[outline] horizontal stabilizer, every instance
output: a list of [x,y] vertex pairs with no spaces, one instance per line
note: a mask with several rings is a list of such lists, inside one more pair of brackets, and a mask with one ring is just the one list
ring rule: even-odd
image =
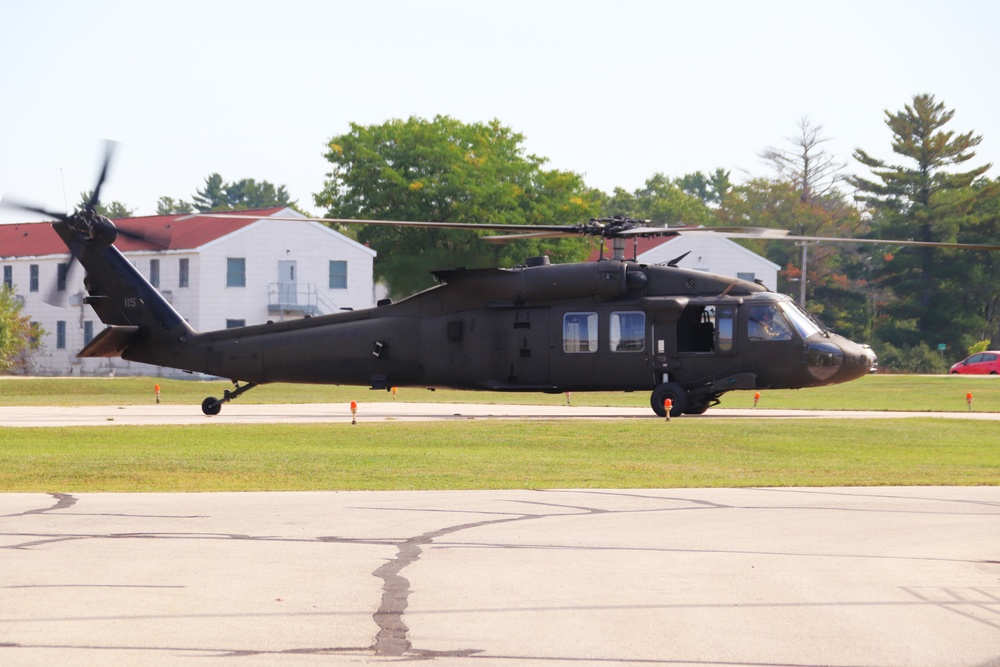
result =
[[98,357],[119,357],[137,338],[139,330],[138,326],[121,325],[108,327],[93,339],[77,356],[82,358],[87,357],[91,358]]

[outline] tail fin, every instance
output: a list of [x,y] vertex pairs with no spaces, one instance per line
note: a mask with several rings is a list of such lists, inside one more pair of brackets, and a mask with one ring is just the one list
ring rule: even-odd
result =
[[112,243],[113,238],[94,237],[80,243],[76,231],[62,221],[52,224],[54,228],[87,272],[84,282],[88,295],[85,299],[101,320],[110,327],[99,335],[78,354],[82,357],[109,357],[120,356],[125,359],[183,368],[187,365],[177,365],[179,349],[195,332],[181,316]]

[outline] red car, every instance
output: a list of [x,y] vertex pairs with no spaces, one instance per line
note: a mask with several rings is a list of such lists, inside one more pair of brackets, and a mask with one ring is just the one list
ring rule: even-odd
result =
[[964,360],[953,365],[950,369],[950,374],[1000,374],[1000,351],[985,351],[970,356]]

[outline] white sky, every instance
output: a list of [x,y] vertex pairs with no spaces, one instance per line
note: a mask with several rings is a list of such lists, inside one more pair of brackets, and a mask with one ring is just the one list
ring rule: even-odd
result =
[[[998,84],[1000,3],[969,0],[688,1],[618,0],[395,1],[125,0],[0,0],[0,192],[60,212],[94,185],[106,138],[121,142],[102,200],[119,200],[143,215],[154,214],[159,195],[189,200],[212,171],[231,181],[249,177],[285,186],[303,208],[318,214],[311,195],[321,189],[329,166],[322,156],[329,138],[349,131],[349,123],[378,124],[392,118],[446,114],[468,123],[495,119],[525,135],[527,151],[550,159],[549,166],[583,173],[588,184],[610,193],[617,185],[633,191],[657,171],[672,176],[724,167],[736,180],[769,173],[757,154],[768,146],[787,147],[803,115],[823,126],[827,150],[854,171],[865,173],[849,156],[855,147],[884,158],[893,158],[883,111],[898,111],[918,93],[931,93],[957,112],[948,129],[984,136],[971,167],[992,161],[991,177],[1000,173],[1000,88]],[[34,218],[0,209],[0,223]]]

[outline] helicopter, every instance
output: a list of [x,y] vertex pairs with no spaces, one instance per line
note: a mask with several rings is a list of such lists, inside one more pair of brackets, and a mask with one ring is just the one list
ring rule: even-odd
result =
[[[728,391],[807,388],[851,381],[868,374],[877,361],[872,349],[829,330],[788,297],[769,290],[763,284],[678,266],[683,256],[663,264],[646,264],[625,257],[628,239],[695,233],[721,233],[727,236],[909,245],[938,245],[1000,250],[1000,246],[790,236],[782,230],[741,227],[660,226],[626,217],[598,218],[576,225],[505,225],[317,218],[323,222],[490,230],[503,235],[483,237],[488,243],[535,237],[593,236],[611,240],[612,255],[591,262],[552,264],[547,257],[532,257],[512,268],[450,269],[433,272],[439,284],[395,303],[386,298],[371,308],[206,332],[196,332],[115,246],[117,236],[150,239],[141,232],[119,227],[96,211],[112,153],[108,148],[96,187],[82,208],[68,215],[22,204],[5,204],[55,218],[52,227],[69,249],[70,257],[86,269],[84,300],[107,327],[79,352],[78,357],[111,357],[232,379],[233,387],[220,398],[206,397],[201,407],[205,415],[219,415],[222,406],[258,386],[276,382],[367,386],[375,390],[408,387],[551,393],[595,391],[649,392],[651,409],[660,417],[704,413]],[[221,212],[216,217],[242,217]]]

